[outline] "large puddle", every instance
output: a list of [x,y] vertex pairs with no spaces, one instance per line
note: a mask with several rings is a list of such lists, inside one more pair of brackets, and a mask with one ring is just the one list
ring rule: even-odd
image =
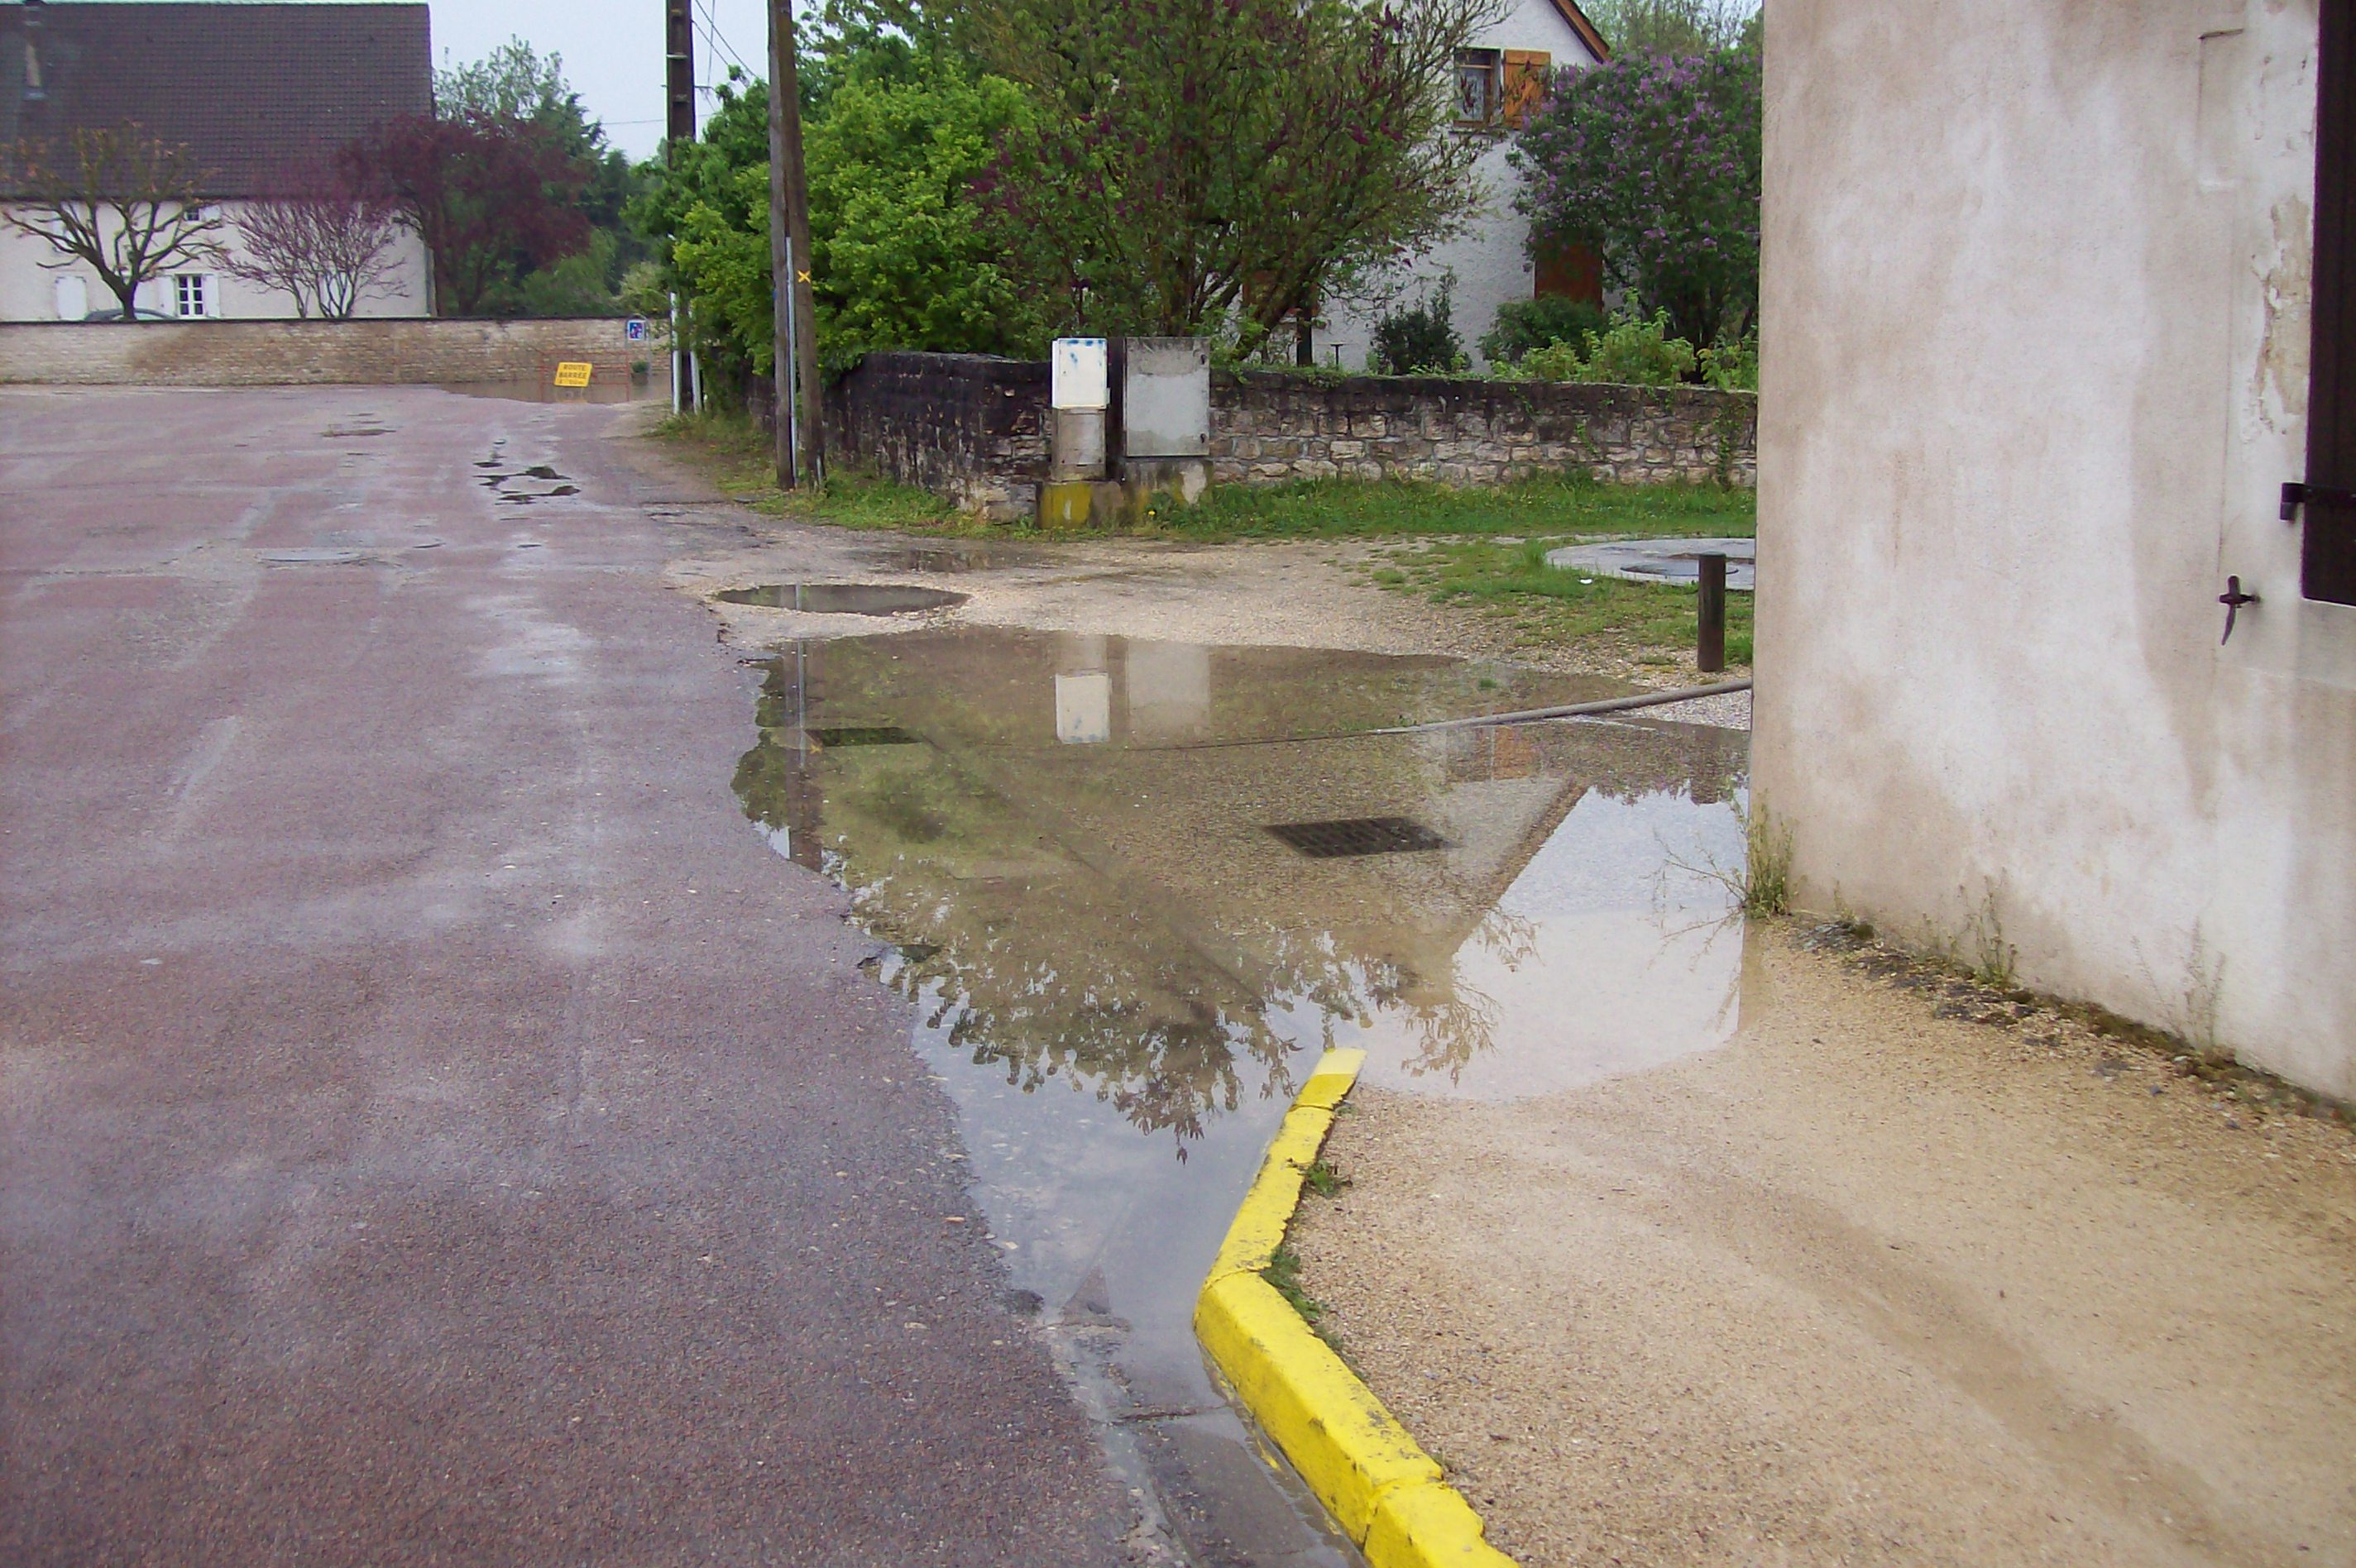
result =
[[914,1044],[959,1106],[976,1191],[1013,1276],[1114,1435],[1115,1457],[1159,1499],[1171,1530],[1202,1563],[1346,1562],[1296,1483],[1266,1462],[1210,1382],[1188,1325],[1194,1292],[1291,1093],[1324,1048],[1367,1048],[1367,1081],[1414,1093],[1515,1097],[1650,1067],[1719,1044],[1734,1029],[1741,937],[1720,872],[1740,865],[1747,735],[1648,718],[1376,736],[1367,730],[1616,695],[1615,684],[1455,661],[962,628],[798,645],[771,664],[737,794],[780,853],[842,881],[865,927],[890,944],[880,976],[919,1004]]

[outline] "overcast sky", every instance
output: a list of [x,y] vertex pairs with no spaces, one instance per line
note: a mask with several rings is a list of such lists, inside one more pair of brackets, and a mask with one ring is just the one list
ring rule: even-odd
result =
[[[555,51],[591,115],[604,122],[613,143],[636,159],[652,154],[664,131],[663,0],[430,0],[435,68],[478,59],[511,36],[520,36],[544,54]],[[691,0],[696,26],[697,80],[705,87],[723,78],[732,57],[714,34],[756,75],[766,74],[766,37],[765,0]],[[712,105],[709,91],[700,94],[705,112]]]

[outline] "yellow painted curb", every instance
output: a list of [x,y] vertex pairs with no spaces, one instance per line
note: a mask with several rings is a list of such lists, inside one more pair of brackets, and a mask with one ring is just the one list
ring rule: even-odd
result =
[[1339,1104],[1355,1081],[1365,1054],[1358,1050],[1328,1051],[1288,1113],[1229,1231],[1197,1301],[1194,1320],[1197,1337],[1259,1424],[1275,1441],[1374,1568],[1515,1568],[1511,1559],[1486,1543],[1477,1514],[1381,1403],[1261,1275],[1281,1243],[1299,1199],[1304,1171],[1317,1157]]

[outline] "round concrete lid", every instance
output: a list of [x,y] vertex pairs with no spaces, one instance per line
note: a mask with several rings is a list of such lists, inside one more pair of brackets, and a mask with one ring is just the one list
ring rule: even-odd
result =
[[1667,539],[1618,541],[1561,548],[1547,553],[1548,565],[1634,581],[1684,584],[1698,582],[1700,558],[1706,554],[1720,554],[1728,557],[1727,587],[1750,592],[1754,582],[1755,539],[1723,538],[1719,539]]

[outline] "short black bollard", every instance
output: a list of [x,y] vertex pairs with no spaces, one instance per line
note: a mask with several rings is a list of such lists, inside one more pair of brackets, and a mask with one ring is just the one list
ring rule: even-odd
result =
[[1723,554],[1710,553],[1699,555],[1697,667],[1702,673],[1718,673],[1725,669],[1726,591],[1727,557]]

